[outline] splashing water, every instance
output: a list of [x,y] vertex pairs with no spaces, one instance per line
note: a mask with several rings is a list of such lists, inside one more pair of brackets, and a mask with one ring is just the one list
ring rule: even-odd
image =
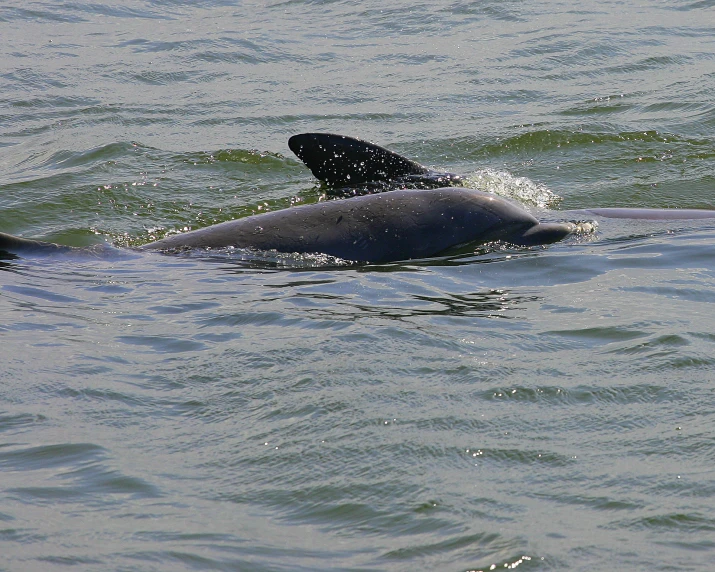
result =
[[517,177],[507,172],[488,169],[483,169],[465,177],[464,187],[472,188],[515,199],[523,203],[543,208],[551,207],[561,201],[561,197],[550,190],[544,185],[536,183],[525,177]]

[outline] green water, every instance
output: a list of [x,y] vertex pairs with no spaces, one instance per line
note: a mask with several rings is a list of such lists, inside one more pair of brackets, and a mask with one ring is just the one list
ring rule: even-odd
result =
[[[715,552],[713,414],[715,403],[715,226],[712,222],[599,220],[597,232],[545,248],[477,250],[456,256],[382,265],[338,266],[320,257],[241,253],[174,257],[121,250],[111,257],[67,256],[3,259],[0,271],[0,570],[490,570],[708,570]],[[338,132],[371,140],[428,165],[467,176],[470,185],[507,195],[549,220],[573,220],[575,210],[596,206],[715,208],[715,33],[712,2],[630,3],[488,2],[385,3],[316,2],[232,3],[11,3],[0,11],[0,231],[75,245],[103,243],[134,246],[171,232],[322,199],[324,191],[286,146],[289,135],[306,131]]]

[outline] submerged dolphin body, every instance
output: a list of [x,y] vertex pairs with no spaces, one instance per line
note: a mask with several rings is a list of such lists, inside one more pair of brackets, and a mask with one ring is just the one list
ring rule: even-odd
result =
[[[292,136],[288,144],[318,178],[333,186],[367,185],[367,192],[389,191],[289,208],[226,222],[205,228],[175,235],[141,246],[138,250],[169,251],[196,248],[248,248],[289,253],[320,253],[358,262],[386,262],[434,256],[463,245],[500,241],[527,246],[553,243],[574,232],[578,226],[571,223],[541,223],[524,209],[499,196],[459,186],[462,180],[460,176],[436,172],[378,146],[345,136],[312,133]],[[580,212],[613,218],[656,219],[661,220],[715,218],[715,210],[643,209],[593,209]],[[14,254],[33,253],[61,253],[87,250],[0,234],[0,250]],[[91,247],[94,252],[103,250]]]

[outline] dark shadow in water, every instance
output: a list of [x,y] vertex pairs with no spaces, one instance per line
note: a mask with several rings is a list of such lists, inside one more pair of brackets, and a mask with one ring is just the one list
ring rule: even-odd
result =
[[[411,297],[415,300],[429,303],[434,306],[426,310],[411,310],[408,315],[413,316],[421,315],[459,317],[481,317],[510,319],[517,317],[509,313],[526,304],[540,301],[542,297],[533,295],[528,296],[512,294],[510,290],[504,289],[492,289],[472,293],[447,296],[435,296],[415,295]],[[394,310],[391,311],[394,317]]]
[[9,253],[0,250],[0,271],[12,272],[19,273],[20,266],[18,262],[15,262],[21,260],[19,256]]
[[306,316],[317,318],[352,322],[366,318],[378,318],[382,320],[399,321],[422,317],[469,318],[491,318],[510,319],[519,318],[517,311],[526,305],[543,300],[539,295],[517,294],[509,289],[484,289],[479,291],[460,294],[429,295],[406,293],[403,298],[373,303],[364,299],[353,299],[338,295],[312,294],[306,297],[325,303],[311,307],[306,307],[302,309]]

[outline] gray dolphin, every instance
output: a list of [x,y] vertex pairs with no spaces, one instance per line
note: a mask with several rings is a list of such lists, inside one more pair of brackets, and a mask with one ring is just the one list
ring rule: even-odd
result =
[[[578,229],[573,223],[541,223],[524,209],[499,196],[458,186],[462,179],[457,175],[436,172],[378,146],[345,136],[313,133],[291,137],[288,144],[318,178],[333,186],[368,185],[354,193],[362,196],[288,208],[283,210],[251,216],[172,236],[141,246],[138,250],[167,251],[196,248],[249,248],[290,253],[322,253],[357,262],[385,262],[428,257],[446,252],[462,245],[500,241],[526,246],[548,244],[561,240]],[[679,209],[601,209],[580,212],[613,218],[657,219],[661,220],[715,218],[715,210]],[[16,237],[0,233],[0,250],[15,254],[70,252],[80,249]]]

